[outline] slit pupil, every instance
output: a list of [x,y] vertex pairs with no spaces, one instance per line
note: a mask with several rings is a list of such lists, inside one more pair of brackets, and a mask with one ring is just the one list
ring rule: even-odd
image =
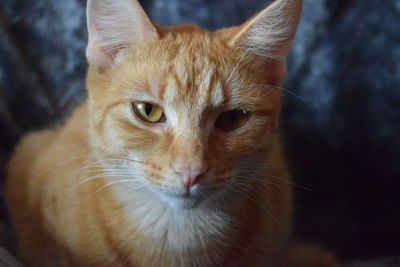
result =
[[230,112],[232,113],[228,114],[228,123],[234,125],[238,119],[239,114],[236,112]]
[[144,107],[146,115],[150,115],[153,108],[154,107],[150,104],[145,104],[145,107]]

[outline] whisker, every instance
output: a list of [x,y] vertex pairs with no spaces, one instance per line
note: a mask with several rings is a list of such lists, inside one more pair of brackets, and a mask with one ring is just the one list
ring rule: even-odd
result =
[[281,177],[274,176],[269,174],[267,174],[267,177],[278,180],[283,181],[292,185],[298,188],[308,191],[313,191],[313,190],[309,188],[293,182],[287,179],[285,179]]
[[260,176],[278,180],[285,182],[294,186],[295,187],[308,191],[312,191],[312,189],[294,182],[289,179],[284,179],[286,178],[276,176],[268,173],[268,170],[275,170],[281,171],[281,169],[273,169],[273,168],[269,166],[265,167],[264,166],[260,167],[257,171],[257,166],[247,166],[247,168],[242,168],[237,176],[244,176],[241,178],[254,180],[257,179],[263,181],[264,181]]
[[92,169],[90,168],[97,169],[102,169],[106,167],[109,168],[107,167],[123,168],[132,168],[131,166],[122,164],[103,164],[105,165],[100,164],[98,165],[94,165],[84,169]]
[[281,90],[282,91],[286,92],[302,101],[302,102],[306,103],[307,102],[306,99],[305,99],[299,95],[293,92],[292,90],[286,89],[282,87],[276,85],[266,84],[252,84],[254,85],[249,85],[237,88],[238,89],[253,87],[270,87]]
[[264,176],[268,178],[270,178],[281,181],[285,182],[294,186],[301,189],[308,191],[312,191],[313,190],[307,187],[296,183],[291,181],[290,179],[277,176],[270,174],[267,172],[260,173],[256,173],[252,172],[254,173],[249,173],[255,175],[248,179],[257,179],[261,181],[263,181],[264,180],[258,177],[259,176]]
[[[133,179],[125,179],[123,180],[119,180],[111,182],[99,187],[99,188],[94,191],[91,195],[97,194],[97,193],[101,191],[107,187],[112,185],[114,184],[128,182],[138,182],[137,180]],[[144,187],[143,185],[142,187]]]
[[130,159],[128,158],[105,158],[107,159],[102,159],[97,161],[84,166],[79,169],[82,169],[89,168],[93,166],[102,166],[101,163],[103,163],[107,161],[115,161],[126,160],[132,162],[139,163],[143,163],[142,161]]
[[[235,188],[236,187],[232,186],[231,189],[232,190],[238,194],[241,195],[255,203],[258,206],[268,214],[276,223],[282,227],[283,227],[282,223],[275,217],[272,215],[270,211],[265,208],[262,204],[250,195],[248,194],[253,191],[254,193],[254,190],[249,190],[248,192],[244,192]],[[240,189],[242,189],[241,187]]]
[[82,171],[82,173],[87,173],[102,172],[106,172],[111,173],[109,172],[118,173],[132,172],[133,174],[133,170],[130,168],[123,169],[119,168],[98,168],[96,169],[90,169]]
[[236,73],[236,71],[240,64],[243,60],[249,53],[247,50],[246,52],[242,54],[242,55],[239,59],[237,63],[230,74],[226,80],[226,84],[228,84]]
[[34,179],[39,177],[54,169],[65,165],[75,160],[86,158],[93,158],[96,156],[90,155],[82,155],[80,156],[72,157],[72,158],[59,162],[56,164],[46,169],[35,176],[32,178]]
[[107,174],[103,173],[101,174],[95,175],[87,178],[81,181],[74,185],[65,192],[70,192],[74,190],[80,186],[84,184],[93,180],[94,180],[107,177],[132,177],[132,173],[119,173],[114,175],[112,174]]

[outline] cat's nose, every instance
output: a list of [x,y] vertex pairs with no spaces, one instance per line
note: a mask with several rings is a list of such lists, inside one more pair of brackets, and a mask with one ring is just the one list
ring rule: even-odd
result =
[[191,162],[189,161],[180,161],[172,164],[172,168],[180,177],[182,183],[184,187],[188,190],[192,187],[200,182],[203,178],[208,169],[208,167],[204,162],[198,161]]

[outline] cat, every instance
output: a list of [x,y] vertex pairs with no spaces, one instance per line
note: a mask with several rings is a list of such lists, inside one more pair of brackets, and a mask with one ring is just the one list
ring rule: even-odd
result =
[[20,258],[27,266],[183,266],[338,266],[332,253],[316,247],[289,242],[292,217],[292,203],[291,186],[279,139],[280,85],[285,73],[285,59],[299,21],[302,2],[298,0],[277,0],[240,26],[209,32],[192,25],[162,27],[152,23],[136,0],[89,0],[87,4],[88,44],[86,53],[89,67],[87,77],[88,99],[78,107],[63,126],[33,133],[24,138],[10,161],[7,178],[7,200],[12,222],[18,237]]

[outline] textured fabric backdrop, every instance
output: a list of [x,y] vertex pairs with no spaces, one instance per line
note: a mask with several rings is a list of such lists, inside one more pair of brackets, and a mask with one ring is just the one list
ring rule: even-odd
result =
[[[289,59],[287,80],[285,86],[282,125],[283,136],[295,183],[311,189],[307,190],[295,187],[297,207],[295,232],[300,239],[319,242],[333,249],[345,260],[378,258],[400,252],[400,193],[400,0],[305,0],[304,11],[300,27]],[[3,182],[5,163],[18,139],[26,132],[59,122],[68,115],[71,108],[85,96],[85,88],[83,80],[86,67],[84,52],[86,40],[85,17],[85,0],[0,0],[0,177]],[[160,24],[175,24],[185,22],[193,22],[209,29],[239,24],[270,1],[258,0],[149,0],[141,2],[154,20]],[[4,221],[7,216],[3,207],[0,213]],[[383,261],[377,261],[376,265],[384,265]]]

